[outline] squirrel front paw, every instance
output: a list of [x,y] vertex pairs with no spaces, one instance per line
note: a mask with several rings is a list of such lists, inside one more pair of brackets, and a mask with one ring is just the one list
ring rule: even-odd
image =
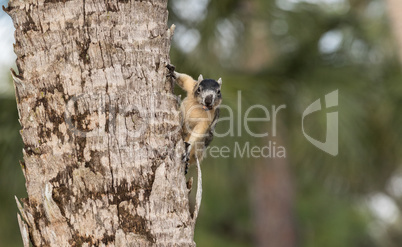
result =
[[176,79],[175,70],[175,66],[171,64],[167,64],[166,67],[168,69],[168,73],[166,77]]

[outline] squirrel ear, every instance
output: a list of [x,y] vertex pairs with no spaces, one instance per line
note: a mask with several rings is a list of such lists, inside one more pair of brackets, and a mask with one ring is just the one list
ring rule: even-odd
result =
[[220,77],[217,82],[218,82],[219,85],[222,85],[222,79]]
[[203,79],[203,77],[201,73],[198,79],[198,82],[201,82]]

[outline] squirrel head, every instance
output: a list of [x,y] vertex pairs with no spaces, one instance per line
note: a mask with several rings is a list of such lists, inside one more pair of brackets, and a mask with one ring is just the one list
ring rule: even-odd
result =
[[222,101],[221,88],[222,83],[222,79],[220,78],[216,81],[212,79],[203,79],[201,74],[195,87],[194,90],[194,97],[202,107],[205,111],[211,110],[214,109],[220,105]]

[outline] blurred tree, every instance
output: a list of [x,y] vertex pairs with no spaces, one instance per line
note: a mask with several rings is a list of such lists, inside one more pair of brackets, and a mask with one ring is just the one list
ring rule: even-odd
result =
[[402,17],[400,13],[401,13],[402,7],[402,2],[397,0],[386,0],[387,5],[389,13],[389,18],[390,22],[396,42],[397,42],[398,52],[400,60],[402,61]]
[[[370,211],[365,210],[366,198],[385,190],[390,181],[399,170],[401,159],[399,151],[402,146],[397,137],[402,133],[400,115],[401,75],[386,18],[384,2],[375,0],[367,1],[356,0],[344,1],[234,1],[205,1],[205,8],[200,18],[194,21],[180,15],[179,11],[192,4],[178,0],[172,1],[171,21],[198,36],[194,49],[184,50],[177,37],[171,58],[178,67],[184,67],[195,74],[200,71],[212,77],[221,75],[224,79],[223,102],[243,113],[248,106],[257,104],[268,105],[286,104],[287,108],[279,119],[285,136],[281,136],[287,152],[288,175],[289,183],[283,183],[279,177],[284,173],[275,169],[275,160],[266,161],[270,168],[261,168],[262,163],[256,164],[260,183],[251,171],[255,160],[234,158],[210,161],[214,167],[204,161],[204,177],[212,188],[204,190],[204,210],[200,214],[210,214],[206,208],[231,208],[230,212],[221,212],[231,217],[201,217],[196,234],[202,231],[202,237],[210,237],[209,246],[231,246],[234,242],[240,246],[247,246],[257,242],[252,236],[263,229],[245,228],[241,226],[263,226],[250,221],[273,215],[284,218],[269,207],[280,204],[280,197],[274,197],[277,193],[275,188],[281,188],[280,183],[294,185],[294,189],[283,189],[282,198],[290,198],[294,192],[294,199],[285,199],[295,203],[296,214],[289,210],[287,217],[296,217],[292,222],[297,228],[297,246],[374,246],[397,239],[378,241],[370,226],[374,221]],[[303,137],[301,130],[301,114],[310,103],[337,89],[339,90],[339,156],[332,157],[318,150]],[[305,126],[311,136],[324,141],[326,129],[326,111],[307,118]],[[260,193],[270,199],[264,206],[255,208],[243,203],[232,208],[231,197],[242,201],[250,201],[250,194],[256,193],[253,183],[257,184]],[[265,145],[267,140],[242,136],[217,138],[213,144],[234,147],[229,143],[240,142],[251,142]],[[236,93],[240,89],[242,93],[243,110],[237,109]],[[213,178],[218,179],[221,197],[214,197],[218,193]],[[227,129],[229,123],[221,122],[217,129]],[[219,227],[226,230],[226,238],[222,234],[218,237]],[[232,241],[235,236],[249,236]],[[268,127],[256,124],[260,130]],[[232,193],[226,188],[236,188]],[[275,221],[267,223],[275,226]],[[210,174],[216,172],[220,177]]]

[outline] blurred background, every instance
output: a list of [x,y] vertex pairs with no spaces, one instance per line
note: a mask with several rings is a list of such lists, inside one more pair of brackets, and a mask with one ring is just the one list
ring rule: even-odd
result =
[[[215,138],[211,146],[219,148],[229,148],[228,157],[206,158],[203,163],[203,201],[194,236],[198,246],[227,246],[242,247],[251,246],[294,247],[344,247],[402,246],[402,114],[398,110],[402,105],[402,76],[401,72],[402,48],[402,1],[395,0],[169,0],[169,22],[177,26],[171,51],[171,60],[178,70],[196,77],[201,73],[208,78],[223,78],[223,107],[216,132],[221,134],[227,132],[227,136]],[[13,52],[13,27],[10,17],[0,10],[0,246],[22,246],[16,218],[17,209],[13,196],[26,197],[23,177],[18,160],[22,160],[22,147],[15,98],[9,70],[14,64],[16,58]],[[338,89],[339,105],[334,110],[316,112],[305,118],[304,129],[313,138],[325,142],[327,112],[337,111],[339,116],[339,154],[334,157],[313,146],[304,136],[302,130],[302,113],[311,103]],[[256,138],[246,132],[243,120],[246,111],[253,105],[261,105],[271,111],[273,106],[287,106],[277,114],[276,122],[250,122],[249,127],[255,133],[270,133],[265,137]],[[264,147],[270,145],[285,149],[286,157],[233,157],[237,147]],[[260,108],[250,111],[249,117],[265,117],[265,112]],[[6,5],[8,1],[0,0],[0,5]],[[196,174],[193,167],[189,175]]]

